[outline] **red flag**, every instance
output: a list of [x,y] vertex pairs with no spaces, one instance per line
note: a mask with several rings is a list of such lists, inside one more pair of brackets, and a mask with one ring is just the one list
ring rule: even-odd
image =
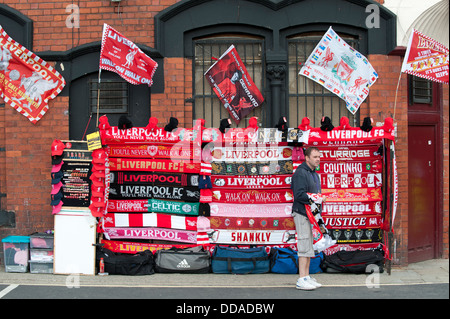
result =
[[250,77],[233,44],[227,50],[205,73],[205,77],[215,93],[219,98],[233,119],[237,124],[256,107],[260,106],[264,100],[260,92]]
[[65,80],[55,69],[46,62],[8,36],[0,25],[0,97],[7,103],[20,113],[25,116],[34,124],[41,119],[48,109],[48,100],[53,99],[60,93],[65,85]]
[[407,49],[401,71],[413,75],[437,82],[449,84],[449,49],[443,45],[416,30],[413,30],[409,39]]
[[148,56],[131,41],[124,37],[110,26],[106,24],[104,24],[99,68],[115,72],[128,82],[135,85],[142,84],[146,84],[150,87],[153,83],[153,76],[158,66],[158,64]]

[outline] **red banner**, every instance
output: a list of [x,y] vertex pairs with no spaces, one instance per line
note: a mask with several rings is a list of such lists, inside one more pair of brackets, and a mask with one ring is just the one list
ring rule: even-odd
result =
[[65,80],[55,69],[46,62],[8,36],[0,25],[0,97],[7,103],[17,111],[28,118],[34,125],[41,119],[48,109],[48,101],[55,98],[62,90],[65,85]]
[[234,121],[238,124],[241,120],[255,108],[260,106],[264,100],[260,92],[250,77],[233,44],[220,58],[220,59],[216,62],[206,71],[205,76],[212,89],[222,102]]
[[152,78],[158,66],[159,65],[139,49],[136,44],[124,37],[118,32],[108,25],[104,24],[103,30],[101,51],[100,56],[100,69],[108,70],[117,73],[124,79],[130,83],[135,85],[142,84],[146,84],[150,87],[153,83]]
[[407,50],[403,62],[401,71],[413,75],[437,82],[449,84],[449,49],[443,45],[418,31],[413,29],[407,45]]

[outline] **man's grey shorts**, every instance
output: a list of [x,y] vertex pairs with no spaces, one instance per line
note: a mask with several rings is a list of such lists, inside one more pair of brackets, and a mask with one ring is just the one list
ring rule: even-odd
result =
[[293,218],[294,220],[297,233],[297,248],[299,257],[315,257],[313,246],[313,242],[311,226],[309,219],[305,216],[301,215],[297,213],[292,213]]

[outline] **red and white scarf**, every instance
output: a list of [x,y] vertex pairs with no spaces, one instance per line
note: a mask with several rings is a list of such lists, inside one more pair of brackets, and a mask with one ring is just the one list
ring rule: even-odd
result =
[[382,187],[382,173],[370,173],[348,174],[338,174],[320,174],[321,182],[322,187],[327,188],[337,188],[341,189],[348,188],[357,188]]
[[200,217],[192,216],[184,216],[156,213],[107,213],[103,219],[103,227],[148,227],[169,228],[185,230],[202,231],[206,231],[210,229],[210,222],[207,217],[199,216]]
[[[142,251],[146,250],[150,250],[154,253],[158,250],[165,249],[169,249],[173,247],[182,249],[196,247],[199,245],[195,244],[159,244],[149,243],[133,242],[114,240],[108,240],[102,239],[100,244],[103,244],[105,248],[117,253],[135,254]],[[205,244],[201,245],[207,250],[213,250],[216,245]]]
[[296,234],[295,230],[237,230],[219,229],[215,229],[209,233],[211,243],[222,244],[265,244],[284,244],[295,243],[296,239]]
[[160,228],[135,228],[113,227],[106,227],[104,230],[104,234],[107,239],[134,239],[157,240],[163,240],[187,243],[194,244],[200,244],[209,243],[209,238],[207,232],[200,232],[183,230]]

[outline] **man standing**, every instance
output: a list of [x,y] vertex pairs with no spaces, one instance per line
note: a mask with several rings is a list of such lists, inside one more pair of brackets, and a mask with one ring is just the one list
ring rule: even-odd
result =
[[293,176],[291,186],[294,196],[294,202],[292,208],[292,214],[295,223],[297,234],[297,243],[299,262],[299,273],[300,277],[297,282],[296,288],[303,290],[312,290],[322,286],[314,279],[309,276],[310,258],[315,256],[313,246],[313,240],[310,221],[307,216],[305,205],[310,204],[307,193],[320,193],[321,189],[319,176],[315,170],[320,163],[320,152],[318,148],[314,147],[309,147],[305,152],[305,161],[296,170]]

